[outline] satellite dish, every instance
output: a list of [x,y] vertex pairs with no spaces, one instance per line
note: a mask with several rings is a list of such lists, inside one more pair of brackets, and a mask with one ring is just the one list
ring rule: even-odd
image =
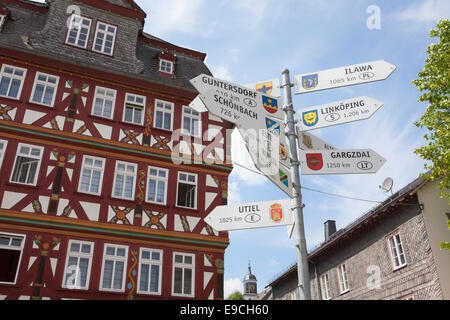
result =
[[382,191],[386,193],[387,192],[391,191],[392,194],[393,180],[393,179],[389,177],[384,180],[384,182],[379,187]]

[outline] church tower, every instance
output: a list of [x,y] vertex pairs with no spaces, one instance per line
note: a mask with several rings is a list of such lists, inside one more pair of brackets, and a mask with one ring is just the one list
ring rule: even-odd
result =
[[257,281],[256,277],[252,274],[251,270],[250,261],[249,263],[248,270],[248,274],[245,275],[243,283],[244,289],[244,293],[243,295],[246,300],[255,300],[257,295]]

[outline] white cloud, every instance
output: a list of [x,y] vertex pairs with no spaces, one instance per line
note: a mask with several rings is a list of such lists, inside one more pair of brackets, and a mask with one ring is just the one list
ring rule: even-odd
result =
[[226,279],[224,282],[224,296],[225,300],[229,295],[237,291],[241,292],[242,294],[243,285],[240,279],[238,278],[234,278],[230,279]]
[[450,14],[450,1],[446,0],[427,0],[425,1],[420,1],[413,4],[406,9],[402,11],[395,14],[394,17],[396,19],[403,22],[419,23],[430,22],[434,22],[442,18],[447,18]]
[[212,73],[215,78],[219,78],[219,79],[231,82],[233,78],[228,68],[222,65],[216,65],[212,66],[208,66]]

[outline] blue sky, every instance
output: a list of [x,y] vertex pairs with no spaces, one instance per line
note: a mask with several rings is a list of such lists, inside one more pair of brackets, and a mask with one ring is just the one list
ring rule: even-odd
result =
[[[368,96],[384,102],[384,107],[368,120],[319,130],[311,132],[337,147],[345,149],[371,148],[388,160],[376,175],[301,176],[302,185],[332,193],[373,200],[382,201],[388,196],[378,189],[385,178],[392,177],[394,181],[394,192],[416,178],[423,169],[424,162],[413,153],[414,149],[424,144],[424,132],[412,125],[424,112],[426,104],[416,102],[420,94],[411,83],[424,65],[427,47],[433,40],[429,38],[429,31],[439,19],[450,17],[450,4],[449,0],[385,1],[360,1],[340,0],[336,1],[262,0],[182,0],[136,1],[148,14],[145,31],[173,43],[207,53],[206,63],[215,77],[243,85],[249,83],[281,77],[282,69],[290,69],[292,82],[295,75],[376,60],[385,60],[399,67],[386,81],[294,96],[295,110],[359,96]],[[234,290],[242,290],[241,280],[247,271],[248,260],[251,260],[252,270],[258,279],[258,291],[263,290],[270,280],[295,262],[294,240],[288,238],[286,227],[230,231],[230,243],[225,256],[225,297]],[[303,190],[305,228],[308,248],[313,248],[323,242],[323,223],[329,219],[336,220],[338,229],[344,227],[377,204],[354,201]],[[235,166],[230,178],[229,185],[230,204],[283,199],[288,197],[265,178]],[[247,166],[253,167],[241,139],[236,135],[233,145],[233,160]],[[366,12],[369,5],[378,5],[381,16],[381,29],[369,30],[365,22],[371,15]]]
[[[385,81],[294,96],[295,110],[360,96],[368,96],[384,102],[384,106],[368,120],[332,127],[311,132],[339,148],[346,149],[371,148],[388,160],[376,175],[301,176],[302,185],[332,193],[379,201],[387,197],[378,187],[386,177],[392,177],[394,181],[394,192],[416,178],[423,169],[424,162],[413,153],[414,149],[424,144],[424,132],[412,125],[424,112],[427,105],[416,101],[420,94],[411,83],[424,65],[427,45],[437,40],[429,38],[429,32],[440,18],[450,18],[450,0],[404,0],[400,1],[378,0],[363,1],[339,0],[334,1],[316,0],[311,1],[297,0],[172,0],[154,1],[136,0],[147,13],[145,31],[177,45],[207,53],[206,63],[215,77],[242,85],[274,78],[281,78],[282,69],[290,69],[292,82],[295,75],[376,60],[384,60],[397,66],[397,70]],[[230,232],[230,243],[225,256],[225,297],[235,290],[242,290],[241,280],[247,271],[248,260],[251,260],[252,270],[258,279],[258,291],[262,290],[278,274],[296,261],[293,239],[288,238],[286,227]],[[339,230],[376,205],[374,203],[354,201],[303,190],[305,228],[308,248],[313,248],[323,242],[323,223],[329,219],[336,220]],[[288,197],[266,178],[235,166],[229,180],[229,199],[232,204],[283,199]],[[251,161],[240,138],[236,134],[233,144],[233,160],[252,168]],[[381,29],[369,30],[365,22],[372,15],[366,12],[371,4],[380,7]]]

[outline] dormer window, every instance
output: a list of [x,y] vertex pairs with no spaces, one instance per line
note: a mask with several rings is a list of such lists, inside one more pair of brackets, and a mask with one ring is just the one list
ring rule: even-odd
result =
[[98,22],[97,25],[94,42],[92,50],[96,52],[112,56],[113,54],[115,41],[116,37],[117,27],[112,25],[107,24],[102,22]]
[[173,62],[167,60],[161,59],[160,60],[159,71],[162,72],[170,74],[174,73],[173,72]]
[[80,15],[73,14],[70,19],[69,29],[67,35],[66,40],[66,44],[72,45],[78,47],[85,49],[87,48],[89,35],[92,21],[91,19],[79,16]]
[[170,77],[174,76],[175,70],[175,66],[176,56],[168,51],[164,51],[160,53],[159,53],[158,57],[159,61],[159,67],[158,71],[161,75]]

